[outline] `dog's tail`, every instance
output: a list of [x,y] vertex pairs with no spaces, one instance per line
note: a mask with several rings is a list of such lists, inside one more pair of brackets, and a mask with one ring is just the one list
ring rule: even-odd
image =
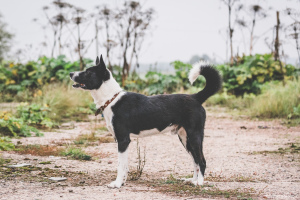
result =
[[222,86],[222,79],[219,73],[215,68],[208,64],[204,62],[199,62],[195,64],[194,64],[189,74],[189,80],[192,85],[199,75],[205,76],[206,82],[205,88],[196,94],[195,95],[196,99],[202,104],[204,102],[211,96],[215,94]]

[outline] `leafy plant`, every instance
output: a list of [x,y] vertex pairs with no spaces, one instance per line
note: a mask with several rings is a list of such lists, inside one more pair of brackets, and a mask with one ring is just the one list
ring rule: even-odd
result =
[[91,156],[87,155],[83,150],[79,148],[70,147],[68,148],[63,152],[62,153],[63,156],[68,156],[74,159],[79,160],[91,160]]
[[[31,89],[32,90],[40,88],[44,85],[49,83],[56,82],[61,82],[67,80],[71,71],[79,71],[79,64],[77,61],[75,62],[66,61],[66,57],[62,55],[55,58],[40,57],[37,61],[29,61],[25,64],[13,62],[6,62],[0,63],[0,90],[6,92],[1,95],[4,95],[7,93],[13,94],[15,95],[22,91]],[[85,58],[84,62],[87,66],[93,61]],[[34,93],[34,96],[40,95],[38,93]]]
[[[266,54],[262,55],[257,53],[255,56],[245,56],[241,58],[238,65],[232,67],[226,64],[222,65],[218,65],[217,68],[221,73],[224,81],[223,87],[229,92],[236,95],[242,95],[246,93],[260,94],[262,85],[267,82],[274,80],[290,79],[294,75],[296,75],[297,70],[291,65],[286,65],[274,60],[272,54]],[[282,72],[281,70],[281,66],[282,64]]]
[[11,139],[8,137],[0,137],[0,149],[1,151],[5,151],[14,150],[15,148],[14,144],[12,142],[11,144]]
[[51,111],[48,105],[46,104],[43,106],[34,103],[29,105],[28,103],[22,103],[18,106],[17,110],[18,116],[28,123],[28,124],[32,125],[41,126],[49,128],[56,126],[56,122],[55,124],[48,116],[50,111]]
[[15,136],[13,137],[19,136],[23,136],[27,137],[31,136],[32,133],[35,133],[36,136],[41,136],[43,135],[40,131],[35,128],[31,126],[29,126],[20,118],[13,117],[12,114],[5,111],[0,113],[0,134],[10,136]]

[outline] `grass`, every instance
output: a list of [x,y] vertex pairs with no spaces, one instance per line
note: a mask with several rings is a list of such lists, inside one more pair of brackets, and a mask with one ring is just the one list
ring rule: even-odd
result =
[[251,94],[246,94],[242,97],[237,97],[233,95],[228,94],[225,92],[221,93],[219,93],[214,95],[207,100],[206,105],[208,106],[221,105],[227,107],[231,109],[238,109],[240,110],[251,107],[252,104],[255,98],[255,95]]
[[139,143],[139,141],[137,138],[137,160],[138,164],[137,165],[136,170],[131,170],[128,174],[129,180],[136,180],[140,179],[140,178],[142,175],[143,171],[146,161],[146,151],[144,148],[144,156],[142,159],[141,155]]
[[271,118],[282,117],[286,117],[293,112],[294,107],[297,107],[300,103],[300,81],[296,80],[292,81],[288,81],[283,87],[282,83],[274,84],[276,83],[269,84],[264,90],[262,95],[257,96],[251,107],[252,113],[253,116],[266,117]]
[[290,143],[288,147],[284,148],[278,148],[278,150],[268,151],[255,151],[250,154],[290,154],[288,153],[295,154],[299,154],[300,152],[300,143]]
[[196,186],[191,183],[182,181],[175,178],[171,175],[165,179],[158,179],[153,182],[151,182],[145,183],[149,186],[150,186],[154,187],[157,191],[164,193],[173,194],[177,196],[194,196],[208,198],[215,198],[219,197],[234,199],[236,198],[241,199],[250,199],[255,196],[256,191],[252,188],[248,188],[240,189],[241,188],[233,189],[220,189],[217,187],[213,185],[204,184],[203,186]]
[[43,105],[47,105],[51,109],[51,113],[50,118],[56,121],[64,121],[64,118],[75,119],[81,121],[89,114],[93,113],[90,108],[92,102],[92,98],[88,91],[80,91],[75,89],[70,85],[65,84],[61,83],[55,83],[53,84],[45,85],[42,89],[42,95],[33,99],[33,102]]
[[36,156],[59,156],[63,150],[65,148],[59,147],[57,147],[53,145],[19,145],[17,146],[15,151],[19,154],[30,154]]
[[[87,146],[91,145],[96,142],[105,143],[111,143],[116,141],[112,138],[114,137],[104,136],[97,137],[95,132],[91,132],[90,134],[84,134],[80,135],[75,138],[74,143],[76,145],[82,145]],[[94,144],[94,145],[98,145],[96,144]]]
[[288,121],[284,123],[290,126],[299,125],[300,121],[300,80],[294,80],[292,81],[287,81],[283,87],[282,82],[272,82],[264,85],[261,95],[256,96],[252,94],[246,94],[242,97],[237,97],[233,95],[227,94],[225,90],[225,92],[216,94],[208,99],[205,106],[209,106],[220,105],[229,108],[232,110],[236,109],[237,110],[252,117],[273,118],[284,118]]
[[61,154],[61,155],[70,157],[71,158],[77,160],[91,160],[92,157],[89,155],[88,155],[80,148],[68,147],[70,148],[68,148],[64,151]]

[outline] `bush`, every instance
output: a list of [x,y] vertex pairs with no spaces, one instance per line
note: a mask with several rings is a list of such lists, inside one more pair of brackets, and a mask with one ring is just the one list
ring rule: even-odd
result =
[[79,160],[91,160],[91,156],[88,155],[82,150],[83,149],[70,147],[63,152],[62,153],[63,156],[68,156],[74,159]]
[[94,104],[91,96],[88,91],[84,91],[72,88],[72,84],[57,83],[46,85],[41,89],[43,95],[37,97],[33,99],[33,103],[41,105],[46,105],[52,111],[47,113],[47,117],[55,122],[59,122],[66,118],[71,118],[80,115],[84,114],[85,116],[88,114],[93,114],[95,109],[95,105]]
[[11,139],[8,137],[0,137],[0,150],[3,151],[7,151],[14,150],[15,148],[14,144],[12,142],[11,144]]
[[21,103],[17,108],[18,117],[19,117],[30,125],[40,126],[48,128],[51,128],[57,125],[56,123],[55,123],[48,117],[51,110],[47,104],[43,104],[45,105],[43,106],[34,103],[29,105],[28,103]]
[[[65,56],[61,55],[56,58],[52,58],[42,57],[35,61],[30,61],[24,64],[20,63],[10,62],[4,62],[0,64],[0,90],[6,92],[1,95],[3,96],[7,94],[7,93],[15,95],[25,90],[31,90],[39,88],[48,83],[56,82],[60,82],[68,79],[70,71],[79,71],[79,63],[66,61]],[[84,62],[86,65],[90,64],[93,60],[85,59]]]
[[17,118],[12,116],[12,114],[4,111],[5,112],[0,112],[0,133],[1,135],[14,136],[14,137],[19,136],[23,136],[27,137],[31,136],[32,133],[35,133],[36,136],[42,136],[43,134],[39,132],[36,128],[29,126],[24,122],[22,118]]
[[229,93],[236,95],[241,96],[246,93],[260,94],[263,84],[273,80],[291,79],[292,76],[296,75],[297,70],[291,65],[286,65],[282,62],[283,68],[283,74],[281,73],[280,62],[278,61],[274,61],[272,54],[265,54],[263,55],[257,54],[254,56],[245,56],[241,58],[238,65],[230,67],[229,65],[218,65],[217,68],[221,73],[224,81],[223,87],[226,88]]
[[298,109],[300,102],[300,80],[295,80],[293,81],[288,81],[283,87],[282,83],[271,83],[265,86],[264,90],[262,95],[257,96],[251,107],[252,113],[254,116],[269,117],[286,117],[294,113],[294,116],[297,117]]

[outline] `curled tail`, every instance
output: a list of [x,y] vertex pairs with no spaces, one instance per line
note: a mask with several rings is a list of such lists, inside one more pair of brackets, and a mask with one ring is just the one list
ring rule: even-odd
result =
[[199,75],[200,75],[204,76],[206,80],[206,84],[203,90],[202,90],[196,94],[195,95],[196,98],[201,104],[206,101],[209,97],[213,95],[220,89],[221,89],[222,83],[222,79],[218,71],[210,65],[203,62],[199,62],[199,63],[194,64],[189,74],[189,80],[192,85],[195,80],[196,80]]

